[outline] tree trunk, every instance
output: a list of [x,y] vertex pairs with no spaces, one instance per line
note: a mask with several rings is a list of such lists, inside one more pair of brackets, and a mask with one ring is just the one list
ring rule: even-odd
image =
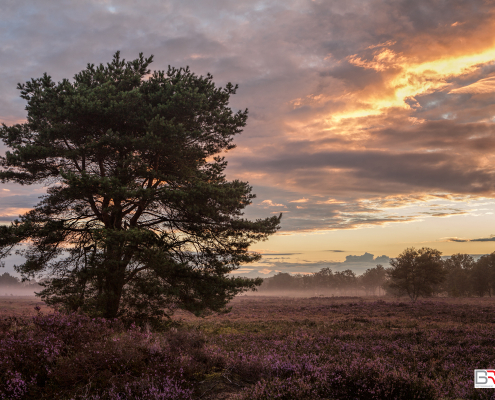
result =
[[123,285],[121,285],[117,282],[111,281],[107,281],[105,287],[105,295],[104,293],[105,298],[103,318],[112,319],[117,317],[118,312],[122,293],[122,289]]
[[119,248],[115,249],[110,248],[108,251],[105,279],[103,291],[103,314],[104,318],[117,318],[121,298],[125,279],[125,271],[127,263],[122,261],[122,255]]

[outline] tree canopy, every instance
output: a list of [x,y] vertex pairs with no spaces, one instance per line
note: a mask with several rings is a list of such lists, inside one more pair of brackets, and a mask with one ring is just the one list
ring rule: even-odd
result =
[[471,267],[469,271],[471,276],[471,288],[473,292],[480,297],[482,297],[486,294],[492,295],[492,293],[495,289],[495,252],[493,253],[484,255]]
[[406,293],[410,297],[412,301],[416,301],[419,296],[431,296],[436,290],[435,286],[443,282],[446,275],[441,258],[441,252],[430,248],[424,247],[418,250],[414,248],[409,248],[405,250],[396,258],[390,261],[391,268],[387,269],[387,274],[390,279],[389,285],[391,289],[396,289],[399,294]]
[[223,88],[215,86],[211,75],[197,76],[186,67],[151,72],[148,68],[154,56],[125,62],[117,52],[109,64],[89,65],[71,80],[65,79],[56,84],[48,74],[18,85],[22,98],[27,101],[27,122],[11,126],[1,125],[0,137],[10,149],[0,160],[2,182],[14,182],[25,185],[41,183],[48,187],[47,193],[35,207],[8,226],[0,227],[0,256],[5,257],[20,243],[27,243],[27,249],[22,250],[27,261],[15,268],[26,278],[48,276],[40,295],[47,303],[106,317],[129,316],[133,318],[161,317],[177,306],[199,314],[209,310],[222,311],[230,299],[240,292],[255,288],[262,280],[234,277],[228,274],[243,264],[258,260],[261,255],[247,250],[252,243],[265,239],[279,228],[281,215],[253,221],[243,218],[243,210],[255,197],[247,182],[227,180],[224,174],[226,162],[221,153],[234,148],[233,138],[246,124],[247,110],[234,112],[228,106],[230,95],[235,94],[237,86],[229,83]]
[[364,272],[361,278],[363,285],[367,292],[371,292],[374,295],[377,290],[380,294],[380,288],[385,284],[386,280],[386,271],[384,267],[379,263],[375,268],[368,269]]
[[475,286],[474,284],[477,280],[476,274],[472,271],[479,262],[475,263],[474,259],[471,255],[458,253],[451,256],[451,257],[443,261],[444,268],[447,274],[445,282],[443,283],[444,289],[450,297],[462,297],[471,295]]

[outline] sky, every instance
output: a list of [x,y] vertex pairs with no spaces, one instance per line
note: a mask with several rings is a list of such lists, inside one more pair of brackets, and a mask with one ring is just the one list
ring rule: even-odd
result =
[[[268,1],[220,0],[148,0],[26,1],[2,0],[0,6],[0,121],[8,125],[24,122],[26,115],[16,84],[49,73],[56,81],[72,77],[89,63],[108,63],[117,50],[129,61],[142,52],[146,56],[155,55],[151,70],[166,70],[168,66],[189,66],[198,76],[210,72],[220,87],[229,82],[240,84],[229,105],[235,110],[249,108],[249,117],[243,133],[236,138],[237,148],[227,153],[227,178],[249,181],[257,197],[245,212],[250,219],[283,213],[280,232],[251,249],[265,254],[260,263],[243,266],[238,272],[246,276],[270,276],[278,272],[311,273],[328,266],[335,270],[352,269],[357,273],[398,255],[407,247],[434,247],[447,256],[455,253],[484,254],[495,251],[495,154],[495,7],[495,2],[486,0],[272,0]],[[33,206],[45,188],[4,184],[0,189],[0,221],[7,223]],[[7,149],[0,144],[0,154]]]

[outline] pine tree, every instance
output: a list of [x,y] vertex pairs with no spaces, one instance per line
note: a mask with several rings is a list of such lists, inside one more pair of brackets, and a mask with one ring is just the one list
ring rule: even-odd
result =
[[253,221],[242,218],[244,208],[255,198],[247,182],[227,181],[224,172],[227,163],[221,153],[234,148],[233,136],[241,132],[246,123],[247,110],[234,113],[228,106],[230,95],[235,94],[237,87],[229,83],[223,88],[216,88],[211,75],[197,76],[187,68],[151,72],[148,68],[153,56],[125,62],[117,52],[107,66],[90,64],[71,81],[65,79],[55,84],[49,75],[17,85],[22,98],[27,101],[27,123],[1,127],[0,137],[11,150],[0,161],[2,182],[14,182],[25,185],[42,183],[49,187],[47,194],[34,209],[0,230],[0,256],[5,256],[20,242],[30,243],[24,253],[26,262],[16,268],[25,278],[45,276],[49,278],[39,295],[49,304],[105,317],[160,318],[178,306],[199,315],[210,310],[221,311],[236,294],[256,287],[262,280],[233,277],[229,274],[243,264],[258,260],[260,255],[247,250],[256,241],[265,240],[279,228],[281,215]]

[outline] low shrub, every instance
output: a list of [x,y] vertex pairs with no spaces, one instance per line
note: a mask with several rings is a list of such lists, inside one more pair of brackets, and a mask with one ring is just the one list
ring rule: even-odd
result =
[[82,398],[121,399],[185,399],[191,397],[191,391],[185,383],[183,366],[191,367],[191,360],[204,359],[198,356],[204,346],[204,340],[193,337],[182,341],[179,347],[177,337],[156,334],[133,327],[126,329],[118,320],[92,319],[81,315],[56,313],[49,315],[39,314],[31,319],[4,320],[0,338],[0,399]]
[[[335,307],[328,301],[317,299],[305,304],[309,314],[301,314],[295,322],[291,320],[300,306],[282,301],[273,321],[260,315],[263,323],[252,319],[252,302],[245,307],[246,320],[230,322],[221,316],[158,332],[143,327],[125,326],[120,322],[69,314],[38,315],[32,318],[9,317],[0,320],[0,399],[93,399],[97,400],[206,399],[219,398],[221,393],[244,400],[283,399],[462,399],[494,399],[494,389],[473,389],[473,369],[495,367],[495,351],[493,337],[495,307],[486,306],[481,313],[477,305],[458,305],[436,302],[420,302],[406,307],[396,302],[346,303]],[[470,316],[469,323],[459,320],[460,312]]]

